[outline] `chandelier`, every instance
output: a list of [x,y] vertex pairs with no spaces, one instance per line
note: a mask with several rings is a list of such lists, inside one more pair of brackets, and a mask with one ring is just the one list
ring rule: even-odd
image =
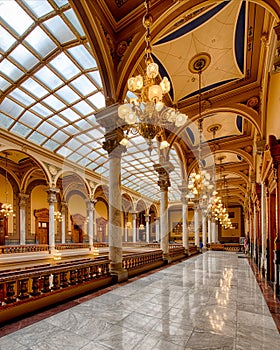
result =
[[5,163],[5,196],[6,202],[2,204],[0,212],[4,217],[8,217],[13,214],[13,211],[12,204],[9,204],[8,201],[8,185],[7,168],[7,160],[8,152],[3,152],[5,155],[6,162]]
[[[143,76],[139,75],[128,79],[128,89],[135,97],[129,99],[129,103],[121,104],[118,109],[118,114],[121,119],[125,121],[127,127],[122,127],[128,132],[120,143],[125,146],[128,141],[128,133],[130,132],[135,135],[138,133],[145,138],[148,145],[148,149],[151,154],[153,147],[153,139],[156,137],[164,137],[164,130],[173,126],[180,127],[186,123],[188,117],[177,109],[166,106],[162,100],[165,95],[170,91],[170,82],[166,76],[160,82],[159,67],[157,63],[153,62],[152,55],[151,37],[150,30],[153,22],[153,18],[149,11],[150,0],[145,1],[146,12],[143,18],[143,25],[146,30],[145,42],[146,40],[145,56],[146,70]],[[165,140],[165,142],[161,144],[161,148],[169,147],[169,143]]]
[[[219,221],[220,225],[225,229],[232,229],[233,227],[230,219],[227,210],[226,204],[224,205],[220,196],[217,196],[219,192],[215,191],[214,191],[212,196],[209,201],[209,203],[207,207],[207,209],[211,216],[217,221]],[[222,178],[221,172],[222,170],[222,160],[225,158],[222,156],[218,158],[220,162],[220,181]],[[224,188],[226,191],[226,185],[225,174],[223,177]],[[222,187],[221,185],[221,189],[222,191]]]
[[193,73],[198,74],[199,79],[199,99],[198,106],[199,110],[198,129],[199,133],[198,156],[198,167],[197,171],[193,171],[189,176],[188,181],[188,188],[189,192],[187,198],[193,199],[199,202],[200,206],[205,206],[208,200],[209,196],[214,188],[214,186],[211,181],[211,177],[209,173],[204,169],[203,169],[201,157],[202,137],[202,125],[203,119],[201,116],[201,76],[203,71],[209,66],[210,62],[210,56],[206,53],[200,53],[192,58],[189,65],[189,70]]
[[62,217],[62,213],[59,211],[55,211],[54,214],[54,220],[58,222],[62,222],[63,221]]

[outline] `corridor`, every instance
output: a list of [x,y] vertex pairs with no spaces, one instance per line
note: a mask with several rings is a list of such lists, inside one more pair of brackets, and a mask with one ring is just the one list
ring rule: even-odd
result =
[[55,350],[108,350],[132,349],[136,350],[219,349],[280,349],[280,335],[261,292],[247,259],[242,253],[220,252],[209,251],[205,253],[124,284],[101,295],[88,297],[85,302],[6,335],[0,338],[0,350],[50,349]]

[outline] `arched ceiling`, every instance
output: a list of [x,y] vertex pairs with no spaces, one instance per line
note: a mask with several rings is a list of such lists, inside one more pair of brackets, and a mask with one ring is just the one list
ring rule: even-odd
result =
[[[143,1],[109,0],[83,1],[78,0],[14,1],[0,0],[0,133],[10,134],[22,141],[40,146],[52,153],[95,172],[105,179],[108,175],[108,157],[102,147],[104,129],[97,124],[95,114],[105,107],[106,101],[117,102],[125,98],[127,77],[143,71],[144,64],[145,32],[141,22],[145,11]],[[263,138],[261,127],[264,123],[258,119],[260,110],[262,74],[266,68],[263,43],[274,36],[273,27],[277,21],[271,14],[280,11],[276,1],[201,1],[151,0],[151,12],[154,18],[152,33],[153,55],[160,65],[162,75],[168,75],[173,89],[165,103],[175,105],[189,116],[189,121],[179,133],[186,164],[191,168],[194,163],[198,137],[197,129],[198,109],[198,77],[190,72],[188,65],[193,56],[205,51],[210,55],[211,63],[202,76],[203,128],[204,141],[212,151],[224,152],[228,161],[223,170],[234,177],[227,175],[229,186],[232,178],[244,187],[251,171],[248,159],[253,162],[253,142],[256,137]],[[152,198],[159,199],[158,177],[153,168],[158,159],[156,152],[150,156],[143,138],[134,135],[122,160],[122,184]],[[175,168],[171,175],[170,201],[180,200],[181,164],[176,152],[171,149],[171,161]],[[214,139],[210,130],[213,125],[220,126]],[[232,190],[231,201],[241,201],[236,185],[236,199]],[[236,106],[235,113],[229,106]]]

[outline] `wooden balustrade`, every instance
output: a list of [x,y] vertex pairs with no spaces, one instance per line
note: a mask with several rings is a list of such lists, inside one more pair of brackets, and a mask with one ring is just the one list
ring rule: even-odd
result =
[[70,287],[74,285],[78,285],[88,281],[95,280],[109,276],[109,259],[101,259],[98,261],[94,260],[81,263],[71,263],[41,268],[36,268],[18,271],[11,273],[8,272],[1,275],[0,280],[0,310],[8,304],[18,303],[22,300],[28,299]]
[[157,262],[162,262],[163,260],[162,252],[163,251],[160,250],[156,251],[148,252],[136,254],[126,255],[123,258],[123,268],[129,270],[127,271],[134,269],[150,264]]
[[41,245],[37,244],[32,244],[28,245],[10,245],[0,246],[0,254],[7,254],[22,253],[33,252],[48,251],[48,245],[42,244]]
[[65,243],[65,244],[60,243],[55,245],[55,249],[60,250],[75,249],[88,248],[89,246],[89,244],[87,243]]
[[185,256],[185,248],[182,246],[175,246],[171,245],[174,247],[170,248],[169,252],[169,256],[172,260],[176,260],[176,258],[180,258]]

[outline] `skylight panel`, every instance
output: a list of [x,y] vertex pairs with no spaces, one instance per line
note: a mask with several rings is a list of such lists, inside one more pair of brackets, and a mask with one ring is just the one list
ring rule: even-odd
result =
[[64,12],[64,14],[72,25],[73,25],[79,34],[80,36],[84,36],[85,34],[82,27],[75,14],[73,10],[71,9],[69,10]]
[[51,39],[40,27],[37,27],[26,37],[25,42],[29,44],[38,54],[39,55],[44,58],[45,57],[53,51],[56,47],[56,45]]
[[52,134],[52,139],[59,142],[61,144],[65,142],[69,137],[69,135],[68,135],[62,131],[60,130],[58,130],[53,136]]
[[35,131],[28,137],[28,140],[37,144],[40,145],[45,141],[46,141],[47,137]]
[[24,137],[24,138],[33,130],[24,125],[18,122],[12,127],[11,131],[16,134],[20,136],[20,137]]
[[38,103],[33,106],[32,107],[31,109],[38,114],[44,118],[45,118],[51,115],[53,112],[44,106],[40,103]]
[[66,145],[68,147],[72,150],[76,150],[76,149],[81,147],[82,145],[83,144],[74,138],[73,138],[67,142]]
[[[0,52],[1,52],[5,53],[16,41],[16,39],[4,28],[0,25],[0,39],[1,37],[0,44]],[[0,11],[1,9],[1,3],[0,5]]]
[[26,90],[32,94],[37,98],[41,98],[46,95],[48,94],[48,92],[43,86],[38,83],[33,79],[31,78],[29,78],[21,84],[21,88],[22,87]]
[[67,109],[60,112],[60,114],[62,114],[65,118],[71,122],[73,122],[79,120],[81,117],[75,112],[70,108],[67,108]]
[[91,152],[91,149],[88,147],[84,145],[82,147],[77,150],[77,152],[85,156],[86,155]]
[[90,161],[86,158],[83,157],[79,162],[78,160],[78,164],[81,166],[86,167],[89,163]]
[[39,18],[55,10],[53,8],[48,2],[48,1],[37,0],[37,1],[22,0],[27,7],[32,11],[34,15]]
[[0,106],[1,112],[3,112],[12,117],[17,118],[23,110],[23,107],[19,106],[18,104],[11,100],[7,98],[5,98],[1,104]]
[[75,58],[75,59],[82,68],[83,69],[92,69],[97,68],[97,65],[95,60],[93,57],[83,45],[79,45],[72,48],[68,49],[68,51],[71,55],[71,56]]
[[23,123],[32,128],[35,128],[41,121],[41,119],[29,111],[26,111],[21,117],[19,120]]
[[67,103],[71,104],[80,99],[79,95],[74,92],[69,86],[65,85],[57,91],[56,90],[56,94],[66,101]]
[[72,153],[72,151],[66,147],[64,146],[60,148],[57,152],[58,154],[64,157],[66,157]]
[[2,19],[18,34],[21,35],[34,23],[31,17],[14,1],[0,0],[0,11]]
[[51,71],[48,67],[44,66],[44,67],[40,69],[36,74],[35,72],[35,77],[43,83],[49,88],[53,90],[63,84],[63,82],[56,74]]
[[94,80],[97,85],[97,86],[101,87],[102,86],[102,82],[101,77],[99,71],[96,71],[88,73],[91,78],[92,76],[93,81]]
[[11,52],[10,56],[20,65],[26,70],[28,71],[29,70],[36,65],[39,61],[34,55],[21,44],[20,44]]
[[77,75],[80,71],[74,64],[65,54],[66,53],[62,53],[57,56],[57,57],[53,59],[50,63],[56,70],[61,75],[66,79],[68,80],[72,78]]
[[84,101],[82,101],[78,103],[74,105],[73,104],[73,108],[77,109],[76,110],[84,115],[86,115],[94,112],[94,111],[89,105],[89,104]]
[[0,90],[2,90],[3,92],[12,84],[9,82],[5,79],[0,76]]
[[80,132],[80,130],[79,130],[72,125],[69,125],[65,127],[64,128],[63,130],[70,134],[71,135],[72,135],[76,134]]
[[103,93],[99,92],[97,93],[92,96],[88,97],[88,101],[89,100],[94,104],[97,109],[100,109],[105,107],[106,105],[105,101],[105,97],[104,97]]
[[104,133],[101,133],[98,129],[94,129],[90,131],[89,130],[88,135],[89,135],[94,139],[98,139],[96,140],[100,139],[104,137],[103,134]]
[[12,97],[18,101],[22,104],[26,106],[28,106],[36,102],[35,101],[32,97],[31,97],[19,89],[18,88],[14,90],[13,90],[10,95]]
[[51,117],[47,120],[50,122],[51,122],[58,127],[62,127],[68,124],[66,121],[59,116],[57,115],[55,115]]
[[68,0],[54,0],[54,1],[58,7],[62,7],[67,4],[68,4]]
[[8,77],[9,79],[14,81],[15,82],[21,77],[24,75],[24,72],[18,68],[12,63],[6,59],[4,59],[0,64],[0,72],[4,75]]
[[53,95],[51,95],[49,96],[42,101],[47,104],[53,109],[58,111],[59,110],[66,107],[66,105]]
[[69,155],[67,159],[70,161],[75,162],[75,163],[83,157],[77,153],[74,153],[70,155],[70,157]]
[[13,119],[1,113],[0,114],[0,127],[5,128],[3,129],[8,129],[14,121]]
[[97,90],[96,86],[93,84],[91,82],[86,76],[82,75],[83,76],[80,76],[71,82],[70,85],[71,85],[83,95],[85,96]]
[[54,151],[56,149],[60,146],[60,144],[54,141],[49,139],[44,145],[44,147],[50,150],[50,151]]
[[65,23],[59,16],[56,16],[44,22],[44,25],[55,38],[62,44],[70,41],[75,39],[75,36],[68,26]]
[[57,129],[57,128],[47,122],[43,122],[37,129],[37,131],[41,132],[41,133],[46,135],[49,136],[54,133]]
[[92,126],[85,120],[83,119],[77,122],[76,123],[75,125],[80,128],[80,129],[84,131],[90,129]]
[[77,139],[85,144],[85,143],[89,143],[92,139],[85,134],[84,133],[80,135],[77,135],[76,137]]

